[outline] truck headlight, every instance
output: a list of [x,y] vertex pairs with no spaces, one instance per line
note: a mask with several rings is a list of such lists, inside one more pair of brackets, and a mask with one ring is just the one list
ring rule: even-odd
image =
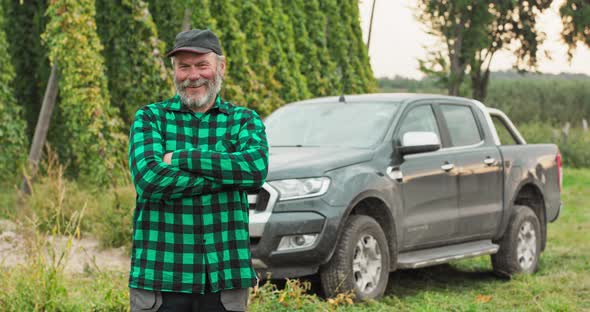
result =
[[293,179],[280,180],[268,182],[271,186],[278,190],[280,194],[279,200],[289,200],[320,196],[326,193],[330,184],[330,179],[327,177],[319,177],[315,178]]

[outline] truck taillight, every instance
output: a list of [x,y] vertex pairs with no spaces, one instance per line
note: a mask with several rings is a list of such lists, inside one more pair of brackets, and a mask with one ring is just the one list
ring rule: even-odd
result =
[[562,157],[559,151],[556,156],[556,161],[558,172],[558,179],[560,193],[562,190],[563,178],[562,161]]

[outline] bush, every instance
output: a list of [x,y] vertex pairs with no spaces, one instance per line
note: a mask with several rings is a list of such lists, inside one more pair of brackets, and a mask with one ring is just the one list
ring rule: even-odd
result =
[[82,276],[71,276],[63,273],[63,266],[57,267],[43,261],[42,254],[38,254],[25,263],[10,269],[0,269],[0,278],[5,286],[0,288],[0,304],[3,311],[70,311],[74,312],[81,311],[128,311],[129,304],[127,282],[127,274],[120,272],[98,272],[86,274]]
[[[103,247],[130,247],[132,234],[132,217],[135,200],[135,190],[128,179],[113,182],[113,186],[106,190],[89,185],[82,184],[68,179],[64,176],[65,169],[59,162],[55,154],[49,150],[47,158],[40,166],[39,172],[35,178],[35,182],[30,184],[31,196],[23,196],[23,208],[12,213],[12,217],[17,220],[31,220],[40,231],[61,233],[64,226],[83,216],[80,222],[80,231],[82,235],[91,234],[97,237]],[[3,212],[4,215],[10,215],[10,212]],[[122,172],[116,174],[123,176]]]
[[532,122],[516,126],[529,144],[542,143],[552,143],[558,145],[563,159],[564,165],[575,168],[586,167],[590,167],[590,131],[579,128],[570,128],[567,135],[561,129],[553,127],[550,125],[538,122]]
[[311,289],[311,285],[309,281],[302,281],[295,279],[287,279],[284,288],[280,289],[274,284],[267,282],[261,287],[255,287],[250,294],[248,311],[273,311],[278,312],[282,311],[286,312],[291,311],[332,311],[353,304],[353,295],[348,293],[344,294],[339,294],[336,298],[332,298],[325,301],[313,294],[306,293]]

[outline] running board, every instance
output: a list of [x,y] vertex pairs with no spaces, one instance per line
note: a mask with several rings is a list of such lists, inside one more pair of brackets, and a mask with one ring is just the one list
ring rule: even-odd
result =
[[400,269],[409,269],[418,268],[440,264],[455,260],[496,253],[499,249],[499,245],[495,244],[488,240],[484,240],[480,241],[477,241],[459,244],[420,250],[407,252],[399,254],[398,257],[397,267]]

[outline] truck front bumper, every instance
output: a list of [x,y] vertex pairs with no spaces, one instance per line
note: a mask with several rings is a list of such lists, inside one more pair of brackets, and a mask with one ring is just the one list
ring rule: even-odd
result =
[[[250,238],[252,259],[253,265],[260,277],[277,279],[299,277],[317,273],[320,266],[328,261],[337,243],[337,233],[340,221],[346,207],[338,207],[330,206],[320,198],[315,198],[278,202],[270,186],[265,185],[265,190],[269,192],[271,196],[265,196],[268,200],[268,206],[263,210],[259,209],[257,213],[251,209],[250,216]],[[303,247],[279,248],[282,238],[298,235],[316,235],[312,243]],[[251,205],[256,204],[252,196]]]

